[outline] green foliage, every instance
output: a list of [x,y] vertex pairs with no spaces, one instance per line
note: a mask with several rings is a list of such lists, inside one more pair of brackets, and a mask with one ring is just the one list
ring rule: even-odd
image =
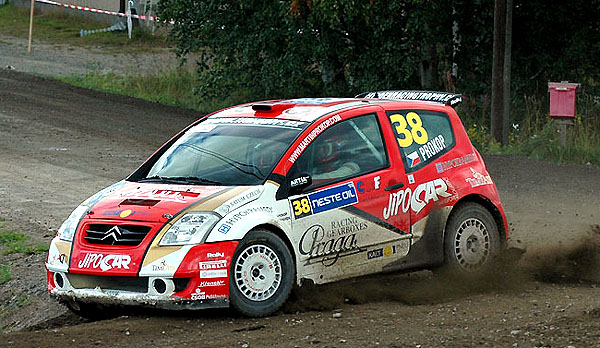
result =
[[518,100],[513,101],[512,119],[514,119],[509,136],[509,144],[503,147],[492,141],[486,123],[486,113],[481,109],[485,109],[486,101],[479,100],[480,104],[468,100],[458,111],[461,117],[473,144],[480,152],[495,153],[501,152],[503,153],[523,155],[538,159],[552,160],[558,162],[570,162],[600,165],[600,105],[594,96],[584,93],[578,97],[577,113],[573,125],[567,127],[566,146],[561,147],[559,129],[555,123],[548,115],[548,97],[526,96]]
[[[174,106],[199,110],[207,110],[206,106],[210,107],[215,105],[208,105],[200,98],[194,94],[194,89],[196,78],[195,73],[184,69],[175,69],[173,70],[160,72],[155,74],[146,74],[142,75],[130,73],[122,74],[111,73],[91,72],[84,76],[59,77],[61,81],[83,87],[117,94],[126,95],[159,103]],[[232,101],[224,98],[223,102]]]
[[275,0],[227,1],[165,0],[160,2],[158,13],[163,20],[175,22],[170,35],[178,43],[178,53],[183,56],[192,51],[199,51],[203,54],[198,62],[198,91],[202,97],[224,96],[238,90],[251,91],[255,99],[297,96],[345,96],[373,89],[412,88],[419,83],[419,65],[424,62],[438,70],[438,65],[451,66],[449,59],[437,59],[438,53],[448,57],[452,45],[450,40],[452,17],[436,15],[448,5],[446,1],[431,2],[422,0],[402,1],[305,0],[281,1]]
[[4,265],[0,264],[0,285],[1,285],[11,280],[12,278],[12,276],[10,272],[10,268],[8,265]]
[[31,254],[38,254],[43,253],[48,251],[48,247],[44,244],[31,245],[30,238],[27,236],[21,233],[10,231],[0,231],[0,249],[2,249],[2,254],[7,255],[16,253]]

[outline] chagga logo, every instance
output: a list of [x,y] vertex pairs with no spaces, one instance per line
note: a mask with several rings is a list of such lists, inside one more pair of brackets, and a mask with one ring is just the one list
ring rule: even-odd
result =
[[129,265],[131,261],[131,257],[128,255],[113,255],[115,254],[106,255],[98,253],[86,253],[83,260],[78,261],[78,268],[90,268],[97,269],[99,268],[103,271],[107,271],[115,268],[122,269],[129,269]]

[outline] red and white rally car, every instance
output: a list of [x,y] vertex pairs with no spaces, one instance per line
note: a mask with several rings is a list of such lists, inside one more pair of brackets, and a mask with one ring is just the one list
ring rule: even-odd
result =
[[103,190],[80,204],[63,224],[50,246],[47,263],[49,291],[80,315],[93,315],[102,304],[130,304],[169,308],[233,307],[250,317],[272,314],[285,302],[294,284],[310,281],[317,284],[384,271],[444,267],[460,275],[483,271],[508,237],[506,218],[495,186],[479,153],[472,145],[452,105],[460,101],[461,95],[435,92],[405,91],[383,91],[364,94],[352,99],[330,98],[282,100],[251,103],[222,110],[196,121],[165,144],[129,177]]

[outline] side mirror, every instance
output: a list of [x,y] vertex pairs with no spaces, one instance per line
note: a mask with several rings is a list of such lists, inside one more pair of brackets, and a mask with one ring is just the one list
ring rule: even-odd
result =
[[312,184],[312,180],[311,176],[307,173],[301,173],[297,175],[296,175],[291,178],[289,182],[290,194],[293,194],[299,192],[304,188],[309,186]]

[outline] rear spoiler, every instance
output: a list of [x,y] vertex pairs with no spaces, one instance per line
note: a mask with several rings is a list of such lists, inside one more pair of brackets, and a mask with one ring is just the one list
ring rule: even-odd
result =
[[358,95],[354,98],[378,99],[405,100],[415,100],[436,102],[445,104],[453,107],[462,102],[462,95],[444,92],[409,90],[393,90],[391,91],[383,91],[367,92]]

